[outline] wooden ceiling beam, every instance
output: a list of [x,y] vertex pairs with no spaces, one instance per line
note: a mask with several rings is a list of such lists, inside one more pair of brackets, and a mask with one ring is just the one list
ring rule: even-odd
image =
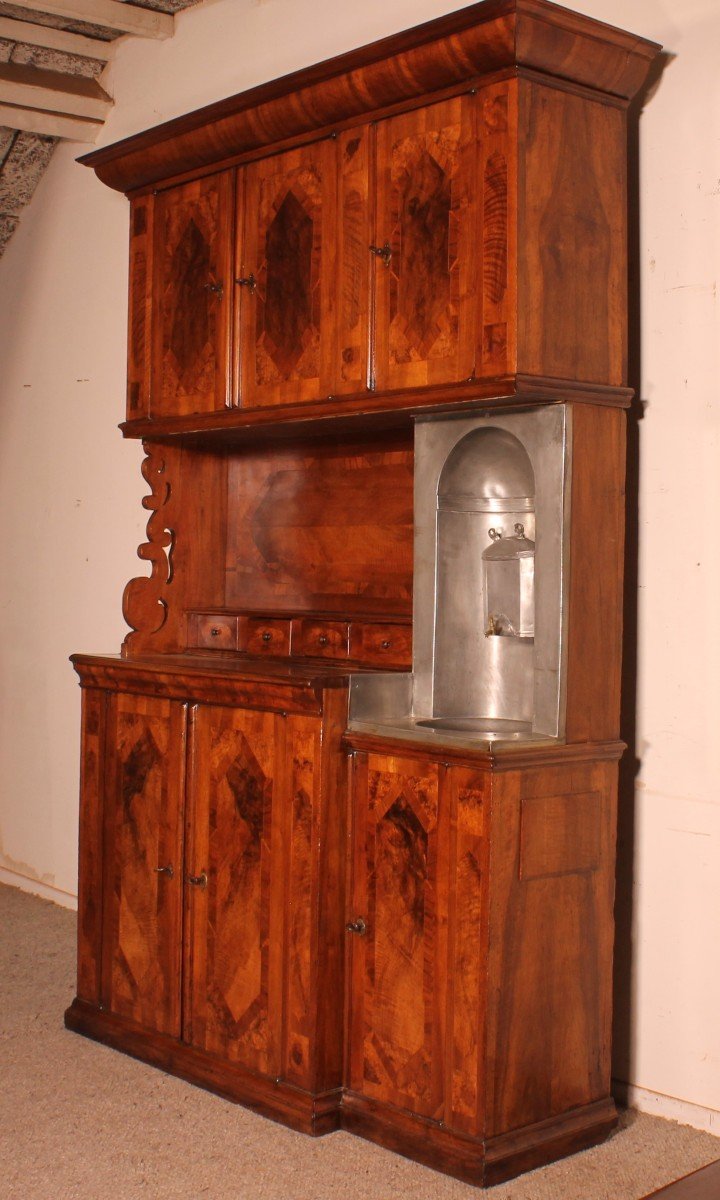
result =
[[103,120],[112,107],[112,99],[94,79],[41,69],[32,66],[10,63],[0,63],[0,104],[20,106],[27,109],[35,108],[46,111],[57,112],[70,116]]
[[106,61],[111,57],[113,41],[106,41],[16,19],[0,16],[0,39],[59,51],[102,61]]
[[13,0],[14,6],[82,21],[137,36],[162,39],[172,37],[174,30],[174,17],[170,14],[140,7],[117,0]]
[[0,126],[46,136],[66,139],[86,143],[94,143],[103,125],[102,121],[43,110],[26,108],[19,106],[0,103]]

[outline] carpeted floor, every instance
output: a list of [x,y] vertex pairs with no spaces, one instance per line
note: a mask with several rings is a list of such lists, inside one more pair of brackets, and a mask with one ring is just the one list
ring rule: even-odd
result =
[[[178,1200],[201,1197],[219,1200],[384,1200],[394,1196],[417,1200],[468,1200],[479,1192],[342,1132],[316,1140],[304,1137],[129,1058],[63,1030],[62,1014],[73,995],[75,918],[72,913],[11,888],[0,886],[0,1197],[4,1200],[132,1200],[138,1197]],[[720,1139],[658,1118],[627,1113],[620,1131],[602,1146],[493,1189],[487,1195],[496,1200],[639,1200],[653,1189],[720,1157]]]

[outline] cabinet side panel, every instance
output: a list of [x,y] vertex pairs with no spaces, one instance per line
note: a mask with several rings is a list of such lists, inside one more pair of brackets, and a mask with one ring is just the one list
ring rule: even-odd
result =
[[151,378],[152,296],[152,263],[154,196],[145,196],[132,201],[130,213],[130,263],[129,286],[127,410],[127,420],[149,415]]
[[478,304],[479,322],[476,358],[478,376],[486,378],[501,376],[516,371],[517,355],[517,155],[518,81],[510,80],[479,89],[479,169],[478,192],[482,199],[479,217],[481,278]]
[[185,706],[179,702],[119,693],[110,700],[105,752],[108,763],[104,828],[104,905],[102,1002],[112,1012],[153,1030],[177,1037],[180,1033],[180,986],[182,859],[182,817],[184,794]]
[[82,689],[82,729],[81,752],[78,904],[78,937],[77,958],[78,970],[77,993],[80,999],[96,1005],[99,1001],[102,922],[102,892],[103,886],[102,849],[103,778],[106,710],[106,694],[98,689]]
[[[186,1017],[185,1035],[194,1046],[264,1073],[279,1073],[272,1033],[281,1027],[281,1013],[269,1017],[270,996],[277,990],[271,976],[271,945],[282,945],[283,929],[271,928],[271,878],[276,796],[276,739],[274,714],[199,705],[193,720],[192,762],[188,814],[187,869],[196,879],[206,873],[207,886],[187,886],[187,918],[191,951],[190,1010]],[[277,878],[274,885],[282,890],[282,880]]]
[[572,416],[572,470],[568,608],[567,693],[566,739],[570,742],[612,740],[619,734],[622,653],[626,427],[625,413],[616,409],[574,405]]
[[535,82],[520,80],[519,139],[519,297],[518,370],[522,373],[622,386],[627,380],[626,330],[627,316],[626,153],[625,111],[611,104],[588,99]]
[[490,837],[490,922],[488,963],[487,1070],[487,1136],[495,1136],[600,1100],[609,1096],[617,764],[604,763],[513,772],[494,777]]

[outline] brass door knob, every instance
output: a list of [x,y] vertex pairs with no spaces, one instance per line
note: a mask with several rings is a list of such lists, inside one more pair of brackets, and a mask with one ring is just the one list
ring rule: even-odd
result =
[[348,922],[345,927],[347,932],[361,936],[365,935],[367,927],[363,917],[359,917],[352,921]]

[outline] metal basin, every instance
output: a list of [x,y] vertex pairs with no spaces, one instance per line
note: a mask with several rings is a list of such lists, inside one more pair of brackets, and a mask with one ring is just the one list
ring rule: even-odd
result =
[[527,737],[532,733],[532,724],[527,722],[479,717],[434,717],[415,721],[418,727],[434,729],[440,731],[477,734],[486,738],[507,739]]

